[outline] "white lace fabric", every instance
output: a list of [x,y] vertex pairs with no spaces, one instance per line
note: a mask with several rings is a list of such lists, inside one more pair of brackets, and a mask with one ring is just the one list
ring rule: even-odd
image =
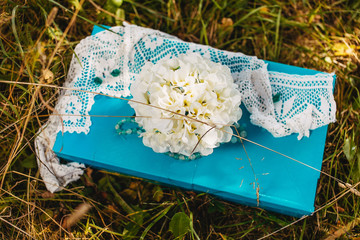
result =
[[[53,192],[58,191],[69,183],[80,178],[83,172],[85,165],[76,163],[61,164],[52,150],[58,132],[82,133],[89,134],[91,123],[91,118],[87,116],[94,103],[95,92],[118,97],[126,97],[130,95],[129,87],[138,75],[147,61],[155,63],[161,59],[195,52],[212,61],[220,63],[229,67],[234,80],[242,94],[242,100],[245,106],[251,114],[250,120],[253,124],[263,127],[276,137],[286,136],[298,132],[298,138],[309,135],[309,131],[328,124],[335,121],[336,105],[333,96],[333,74],[321,73],[314,75],[298,75],[267,71],[267,63],[252,56],[224,51],[198,44],[185,42],[173,36],[154,30],[127,24],[123,27],[115,27],[86,38],[79,43],[75,50],[66,81],[64,85],[67,89],[62,91],[55,109],[57,114],[51,116],[45,126],[41,128],[35,142],[40,172],[49,191]],[[279,96],[278,102],[272,100],[274,95]]]

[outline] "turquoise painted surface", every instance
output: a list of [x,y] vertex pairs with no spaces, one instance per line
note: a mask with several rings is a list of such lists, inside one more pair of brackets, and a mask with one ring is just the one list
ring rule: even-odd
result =
[[[59,133],[53,149],[58,156],[68,160],[82,162],[94,167],[122,173],[139,177],[182,188],[209,193],[231,201],[252,206],[257,206],[256,183],[259,187],[260,207],[281,213],[298,217],[310,214],[314,211],[314,202],[319,172],[291,160],[285,157],[249,142],[235,144],[227,143],[216,149],[212,155],[192,161],[181,161],[153,152],[150,148],[143,146],[141,139],[134,135],[128,136],[117,136],[114,126],[121,119],[117,117],[91,117],[92,124],[89,135],[81,134]],[[280,138],[275,138],[264,129],[252,125],[249,121],[249,115],[246,109],[240,123],[247,124],[248,139],[321,170],[327,127],[323,127],[311,132],[311,136],[298,141],[296,135]],[[126,101],[102,96],[96,96],[90,115],[133,115],[133,111]],[[297,74],[317,74],[317,71],[267,61],[269,70]],[[95,26],[93,33],[96,33],[104,29]]]

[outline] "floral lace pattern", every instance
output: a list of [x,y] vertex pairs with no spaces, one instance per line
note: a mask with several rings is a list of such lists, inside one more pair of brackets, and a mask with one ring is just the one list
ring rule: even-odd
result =
[[[80,42],[76,48],[65,85],[67,90],[62,91],[55,109],[57,114],[62,117],[51,116],[45,128],[43,128],[35,141],[41,175],[47,184],[48,190],[53,191],[59,190],[59,186],[65,186],[68,182],[78,179],[81,174],[83,166],[68,165],[69,169],[63,168],[61,173],[56,173],[60,163],[56,156],[47,154],[52,149],[56,136],[59,131],[67,132],[86,133],[90,132],[91,120],[88,114],[94,102],[95,92],[118,97],[125,97],[130,95],[129,87],[139,74],[147,61],[156,64],[159,60],[182,54],[197,53],[212,61],[229,67],[234,80],[242,94],[242,101],[251,114],[251,123],[265,128],[276,137],[285,136],[294,133],[299,133],[299,138],[309,135],[309,130],[334,122],[336,107],[332,94],[333,88],[333,74],[296,75],[267,71],[267,63],[252,56],[219,50],[211,47],[198,44],[185,42],[173,36],[154,30],[127,24],[123,27],[115,27],[86,38]],[[273,95],[278,95],[280,100],[273,102]]]
[[298,139],[300,139],[304,136],[309,137],[309,131],[328,124],[332,122],[335,122],[336,104],[333,98],[333,74],[320,73],[315,75],[293,75],[277,72],[269,72],[269,77],[273,95],[279,96],[278,101],[274,102],[274,110],[275,118],[279,124],[278,130],[273,129],[275,125],[271,126],[264,126],[266,123],[260,121],[258,125],[263,126],[267,129],[275,136],[278,137],[285,136],[294,133],[299,133]]

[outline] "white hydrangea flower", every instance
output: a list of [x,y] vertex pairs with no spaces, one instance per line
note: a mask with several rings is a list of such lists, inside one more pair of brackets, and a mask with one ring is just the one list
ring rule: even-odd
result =
[[[151,118],[137,117],[136,121],[145,131],[142,135],[144,144],[159,153],[169,152],[178,153],[189,156],[196,145],[199,142],[194,152],[198,152],[204,156],[211,154],[214,148],[225,142],[230,142],[232,130],[230,126],[241,118],[242,113],[240,108],[241,100],[241,95],[234,82],[228,67],[208,60],[197,54],[180,55],[176,58],[159,60],[156,64],[146,63],[138,77],[132,85],[130,90],[134,100],[148,104],[152,106],[130,102],[135,111],[137,116],[151,116]],[[175,112],[210,124],[207,125],[173,113]],[[206,132],[211,128],[209,125],[218,127]],[[166,109],[170,111],[162,110],[158,108]]]

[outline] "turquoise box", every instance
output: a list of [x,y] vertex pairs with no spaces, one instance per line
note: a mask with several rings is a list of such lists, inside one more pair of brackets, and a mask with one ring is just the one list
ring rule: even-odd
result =
[[[143,146],[142,139],[135,135],[118,136],[114,127],[121,118],[115,117],[96,117],[96,115],[129,116],[135,113],[126,101],[103,96],[96,96],[94,104],[90,113],[92,123],[89,134],[65,133],[58,133],[53,150],[61,158],[72,161],[81,162],[93,167],[113,171],[154,181],[161,183],[199,192],[205,192],[226,200],[246,205],[259,207],[284,214],[298,217],[311,214],[314,210],[315,195],[320,172],[314,169],[321,169],[327,131],[327,126],[312,131],[310,137],[297,140],[297,135],[275,138],[265,130],[249,123],[249,113],[243,108],[243,116],[239,123],[246,126],[247,139],[267,147],[265,148],[250,142],[224,144],[214,150],[214,154],[191,161],[181,161],[170,157],[164,154],[156,153],[150,148]],[[268,70],[303,75],[310,75],[320,73],[316,71],[272,62],[268,62]],[[93,33],[94,34],[104,29],[95,27]],[[297,161],[288,158],[283,155],[289,156]]]

